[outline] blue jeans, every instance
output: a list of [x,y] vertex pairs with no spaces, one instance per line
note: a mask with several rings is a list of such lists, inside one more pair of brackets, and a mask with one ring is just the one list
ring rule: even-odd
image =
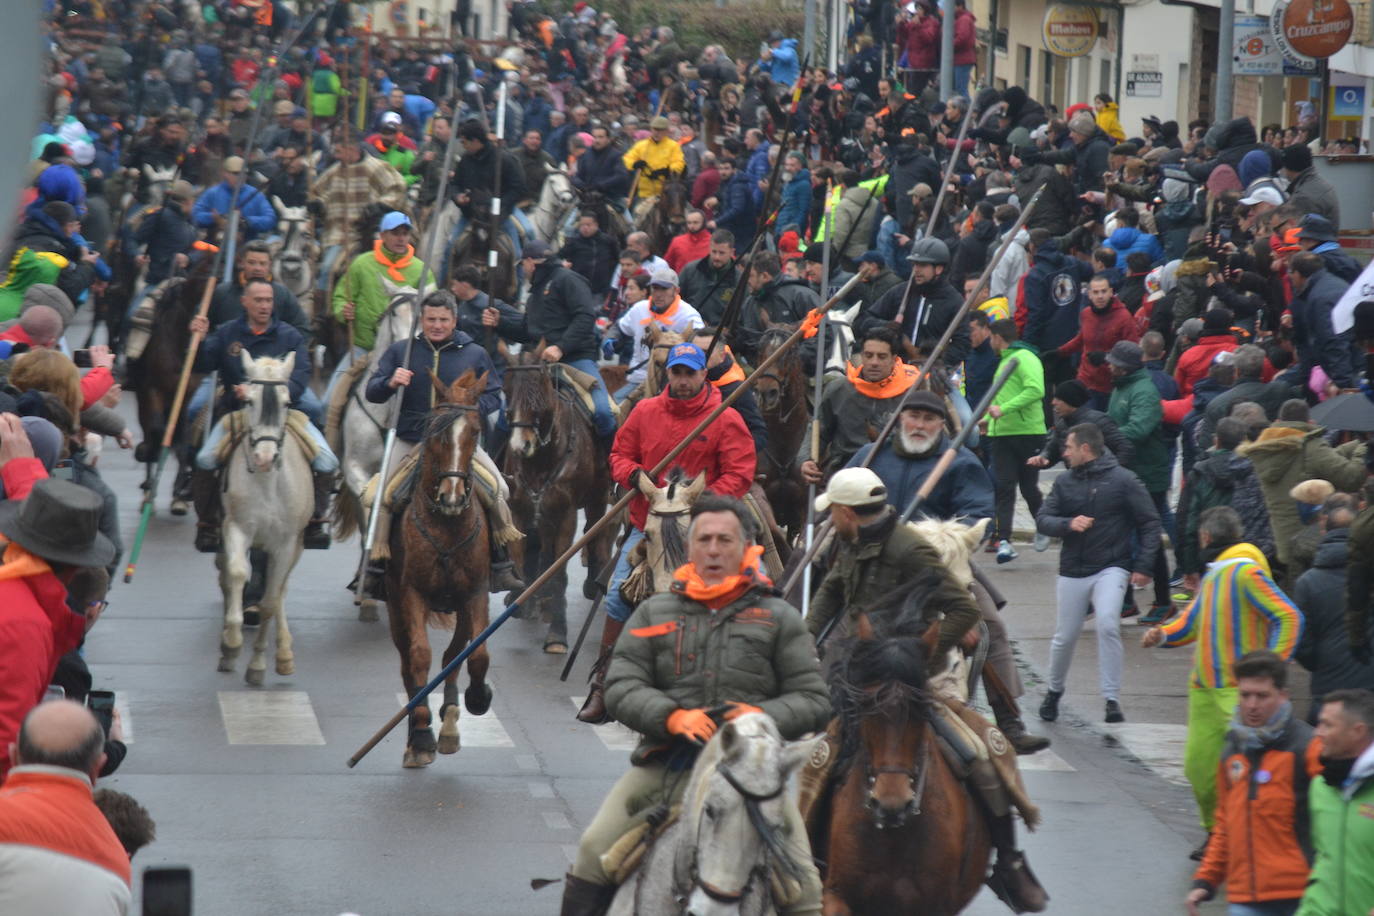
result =
[[[595,407],[594,422],[598,435],[604,439],[612,439],[616,430],[616,422],[605,385],[602,383],[593,388],[591,393]],[[587,358],[573,360],[563,360],[564,363],[596,379],[600,378],[599,371],[594,360]]]
[[[949,398],[960,420],[961,428],[969,426],[972,419],[972,409],[963,393],[957,387],[950,387],[948,391]],[[973,449],[977,448],[979,441],[979,433],[976,425],[972,425],[965,443],[966,447]]]
[[633,610],[620,594],[620,587],[631,572],[629,557],[633,548],[644,538],[644,531],[634,527],[627,538],[619,555],[603,602],[609,619],[613,619],[622,622],[628,619]]
[[954,83],[954,90],[955,94],[960,95],[967,99],[969,98],[969,84],[971,71],[973,65],[958,65],[956,64],[953,69]]
[[887,216],[882,221],[878,230],[876,248],[883,256],[889,268],[902,279],[906,279],[910,273],[910,263],[906,261],[903,251],[896,241],[895,236],[900,228],[899,222],[891,216]]
[[1228,916],[1294,916],[1301,902],[1300,898],[1295,900],[1271,901],[1252,903],[1229,903]]
[[[195,459],[196,467],[203,470],[214,470],[218,468],[217,452],[225,434],[226,425],[223,417],[211,430]],[[318,453],[311,465],[313,471],[321,473],[333,473],[339,470],[340,462],[328,445],[322,433],[313,422],[305,427],[318,449]],[[307,395],[313,397],[313,393],[307,391]],[[301,407],[305,406],[303,397]]]

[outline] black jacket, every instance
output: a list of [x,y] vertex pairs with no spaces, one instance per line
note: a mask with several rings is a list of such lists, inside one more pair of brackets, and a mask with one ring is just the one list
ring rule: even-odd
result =
[[1083,301],[1080,285],[1091,275],[1091,268],[1073,257],[1060,252],[1055,240],[1048,240],[1036,249],[1031,268],[1022,280],[1023,302],[1027,314],[1021,339],[1044,353],[1062,346],[1079,332],[1079,317]]
[[[924,286],[912,284],[910,298],[899,320],[904,337],[926,351],[932,349],[962,306],[963,298],[941,274],[930,284]],[[897,321],[906,287],[904,283],[890,289],[856,317],[854,331],[857,340],[873,323]],[[942,358],[944,365],[954,367],[963,362],[971,347],[968,325],[963,322],[953,335]]]
[[1075,183],[1079,192],[1103,190],[1103,174],[1108,171],[1109,155],[1114,142],[1099,127],[1092,136],[1080,144],[1073,144],[1068,148],[1040,154],[1038,160],[1041,164],[1072,164],[1075,168]]
[[[463,156],[456,165],[448,191],[455,196],[466,192],[469,196],[469,203],[465,211],[469,218],[489,213],[491,197],[496,186],[496,154],[493,145],[488,142],[479,151]],[[522,167],[513,154],[504,151],[501,172],[500,192],[502,215],[509,216],[513,208],[525,195],[525,185]]]
[[716,271],[711,265],[708,257],[703,257],[684,266],[680,276],[680,294],[683,300],[693,305],[708,326],[718,325],[724,316],[726,307],[739,283],[740,269],[728,265],[724,270]]
[[1087,406],[1083,406],[1066,416],[1056,416],[1054,425],[1039,456],[1046,458],[1051,467],[1063,459],[1063,448],[1069,432],[1074,426],[1084,423],[1092,423],[1102,431],[1104,442],[1112,455],[1124,466],[1130,465],[1134,455],[1134,446],[1121,432],[1116,422],[1106,413]]
[[572,182],[579,190],[599,192],[608,198],[620,199],[628,196],[631,178],[630,171],[624,167],[622,152],[612,145],[601,151],[589,147],[578,160],[576,171],[572,177]]
[[619,251],[615,241],[605,232],[599,231],[589,238],[576,231],[570,235],[558,254],[558,258],[570,262],[572,270],[586,280],[593,295],[600,297],[610,288],[610,280],[617,266]]
[[1076,225],[1079,206],[1073,182],[1050,165],[1038,164],[1034,165],[1026,164],[1017,173],[1013,182],[1014,191],[1024,206],[1041,186],[1045,186],[1045,190],[1025,226],[1028,231],[1043,227],[1056,237],[1066,234]]
[[[212,298],[208,317],[212,328],[217,328],[226,323],[244,317],[241,301],[243,289],[240,280],[237,276],[231,285],[218,286]],[[313,332],[311,318],[303,311],[294,293],[279,283],[272,282],[274,298],[274,318],[294,327],[308,340]]]
[[245,351],[252,359],[267,356],[284,359],[289,353],[296,353],[288,388],[291,403],[298,403],[310,379],[311,363],[307,337],[292,326],[274,317],[263,334],[256,334],[250,329],[246,318],[241,317],[217,327],[206,339],[197,353],[194,365],[196,372],[218,371],[225,393],[222,405],[229,410],[242,406],[234,392],[234,386],[244,383],[246,378],[240,354]]
[[763,331],[762,312],[766,311],[772,324],[798,324],[811,310],[819,307],[821,303],[818,293],[803,280],[775,277],[754,294],[750,294],[741,308],[739,319],[732,331],[733,341],[741,355],[751,359],[755,356],[759,338]]
[[523,343],[535,344],[542,340],[551,345],[557,345],[563,353],[563,361],[568,362],[579,359],[595,359],[597,355],[596,304],[587,283],[581,276],[551,259],[537,266],[530,281],[530,291],[524,314]]
[[[1109,567],[1116,567],[1151,575],[1156,552],[1160,549],[1161,523],[1152,499],[1136,475],[1122,467],[1112,455],[1106,454],[1059,476],[1035,519],[1038,532],[1063,539],[1058,575],[1075,578],[1091,576]],[[1085,533],[1070,530],[1071,519],[1080,515],[1094,518],[1094,524]],[[1139,534],[1140,549],[1132,551],[1132,534]]]
[[1311,692],[1315,703],[1325,694],[1338,689],[1353,688],[1374,689],[1374,665],[1360,662],[1352,656],[1345,620],[1349,529],[1336,529],[1327,533],[1318,545],[1312,567],[1298,578],[1292,597],[1303,612],[1305,624],[1295,654],[1296,660],[1312,673]]
[[[488,373],[485,388],[479,398],[479,409],[484,420],[501,409],[501,382],[489,356],[473,339],[461,330],[456,330],[451,338],[436,347],[422,333],[415,339],[408,366],[414,373],[411,383],[404,387],[396,436],[408,442],[417,442],[422,439],[427,418],[437,395],[429,375],[432,370],[444,384],[450,384],[471,369],[477,376]],[[366,398],[373,403],[386,403],[396,392],[389,385],[390,378],[404,361],[407,341],[401,340],[390,345],[382,355],[366,387]]]
[[95,267],[81,260],[81,247],[70,238],[64,235],[55,221],[40,209],[32,209],[17,230],[14,244],[6,256],[6,266],[14,252],[25,246],[35,252],[50,252],[58,254],[67,259],[69,263],[59,274],[56,285],[76,304],[81,294],[94,282],[97,276]]
[[1304,378],[1313,366],[1320,365],[1330,379],[1341,388],[1355,388],[1363,359],[1358,357],[1349,332],[1339,333],[1334,331],[1331,312],[1350,284],[1324,269],[1313,274],[1290,304],[1293,336]]
[[894,213],[900,226],[907,227],[912,225],[915,209],[909,192],[917,183],[925,183],[933,190],[938,191],[942,177],[941,170],[936,160],[915,146],[903,144],[897,147],[890,169],[890,176],[885,193],[888,210]]
[[997,225],[993,220],[989,219],[975,223],[969,234],[961,238],[954,249],[950,269],[950,285],[956,289],[961,289],[966,278],[978,276],[989,261],[991,247],[998,239]]
[[173,262],[176,254],[189,254],[196,239],[196,230],[184,212],[175,204],[161,206],[157,211],[144,217],[135,233],[135,240],[145,246],[144,252],[150,258],[145,280],[150,287],[172,276]]
[[457,328],[476,341],[481,342],[492,358],[496,360],[498,339],[514,342],[522,341],[524,332],[524,314],[518,309],[498,299],[495,306],[499,313],[498,324],[488,342],[488,329],[482,323],[482,314],[491,301],[485,292],[478,291],[472,300],[458,301]]

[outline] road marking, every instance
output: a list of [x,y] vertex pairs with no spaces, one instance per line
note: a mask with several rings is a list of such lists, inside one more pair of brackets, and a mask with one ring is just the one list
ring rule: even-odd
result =
[[536,756],[532,754],[515,754],[514,759],[515,763],[518,768],[525,771],[537,771],[540,767]]
[[1183,724],[1137,723],[1125,723],[1108,727],[1108,732],[1127,750],[1163,778],[1178,785],[1188,785],[1183,766],[1187,733],[1187,726]]
[[[592,726],[593,731],[609,751],[633,751],[640,741],[640,735],[632,730],[618,723],[613,722],[605,724]],[[585,697],[569,697],[570,701],[576,709],[580,710]]]
[[1020,756],[1016,759],[1018,768],[1023,771],[1054,772],[1076,772],[1076,768],[1074,767],[1053,751],[1046,749],[1031,755]]
[[[459,716],[460,745],[469,748],[514,748],[515,744],[497,716],[494,710],[490,710],[482,716],[474,716],[463,710]],[[436,731],[441,722],[440,711],[442,696],[432,692],[427,699],[432,713],[432,720]],[[404,706],[410,701],[403,692],[396,694],[399,705]]]
[[246,690],[244,691],[218,691],[218,698],[229,744],[242,745],[324,745],[325,741],[307,693],[302,691]]
[[542,811],[541,814],[549,830],[573,830],[572,825],[565,814],[555,811]]
[[527,786],[530,796],[537,799],[548,799],[553,798],[555,794],[552,786],[542,782],[529,782]]
[[119,714],[124,744],[131,746],[134,742],[134,730],[127,695],[122,693],[117,693],[114,705]]

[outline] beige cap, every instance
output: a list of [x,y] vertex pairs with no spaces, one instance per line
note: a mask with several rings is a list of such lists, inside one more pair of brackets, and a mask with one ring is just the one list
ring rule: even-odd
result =
[[815,510],[822,513],[834,505],[854,507],[859,506],[869,506],[886,502],[887,488],[875,472],[867,468],[856,467],[842,469],[833,475],[824,493],[815,499]]
[[238,156],[230,156],[223,161],[223,170],[227,172],[236,174],[242,172],[245,164],[243,158]]
[[294,111],[295,105],[289,100],[283,99],[276,102],[274,106],[274,111],[276,115],[290,114]]
[[667,129],[671,126],[669,120],[665,117],[660,115],[652,119],[649,125],[651,129]]

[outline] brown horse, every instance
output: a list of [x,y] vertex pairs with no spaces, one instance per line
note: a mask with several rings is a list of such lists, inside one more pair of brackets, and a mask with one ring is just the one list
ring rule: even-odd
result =
[[[504,379],[511,433],[505,456],[505,472],[511,481],[511,509],[517,525],[527,537],[511,546],[527,582],[550,567],[572,542],[579,508],[583,510],[586,530],[605,515],[611,484],[608,465],[601,452],[591,418],[573,394],[556,385],[552,374],[557,370],[541,359],[542,349],[521,354],[516,365],[508,367]],[[552,654],[567,652],[567,568],[560,568],[529,605],[550,622],[543,649]],[[606,535],[594,539],[583,552],[590,584],[608,562],[615,528],[608,527]]]
[[685,230],[686,211],[690,206],[690,192],[686,183],[680,176],[671,178],[664,182],[656,201],[639,221],[639,229],[649,235],[651,242],[650,251],[665,252],[672,238]]
[[814,808],[809,827],[814,847],[827,863],[822,911],[829,916],[868,913],[955,916],[979,893],[988,871],[992,840],[983,814],[938,747],[931,719],[933,704],[941,702],[926,689],[926,668],[930,644],[899,621],[878,636],[866,615],[859,616],[855,637],[842,646],[831,679],[840,737],[839,756],[832,771],[835,788],[828,804]]
[[[794,468],[794,461],[806,438],[810,417],[807,402],[807,380],[798,350],[794,347],[768,371],[756,374],[755,395],[768,430],[768,446],[758,457],[758,473],[764,477],[764,488],[769,504],[775,508],[778,523],[793,538],[805,524],[807,488]],[[777,350],[796,329],[780,326],[764,330],[758,348],[758,360],[760,364]]]
[[[402,659],[402,677],[408,697],[414,698],[428,680],[431,653],[426,624],[455,631],[442,659],[446,666],[488,622],[489,546],[485,513],[475,500],[469,473],[480,430],[478,399],[486,384],[486,374],[476,378],[471,370],[447,387],[431,374],[437,397],[421,443],[414,496],[390,535],[392,560],[387,569],[386,588],[391,635]],[[433,762],[436,748],[429,707],[421,703],[411,713],[403,767],[424,767]],[[490,659],[485,644],[474,650],[467,663],[470,682],[463,699],[469,714],[482,715],[490,708],[493,692],[486,679]],[[437,752],[451,754],[459,749],[457,690],[457,669],[445,681]]]
[[489,218],[470,220],[467,227],[450,248],[447,276],[451,277],[460,266],[471,263],[482,270],[486,287],[495,298],[508,302],[514,300],[518,288],[517,257],[514,243],[503,229],[497,229],[493,246],[498,254],[494,278],[491,274],[493,268],[487,267],[489,248]]

